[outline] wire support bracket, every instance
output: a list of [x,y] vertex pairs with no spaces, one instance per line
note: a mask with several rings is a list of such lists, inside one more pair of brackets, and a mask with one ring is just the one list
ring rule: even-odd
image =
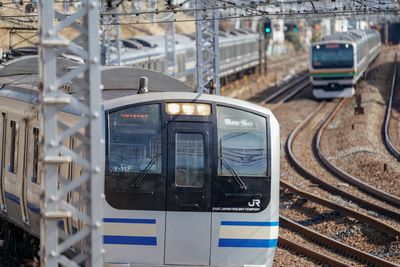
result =
[[220,94],[220,78],[219,71],[220,67],[219,40],[219,19],[218,21],[219,10],[215,9],[209,9],[210,6],[213,6],[213,2],[208,0],[196,0],[195,4],[196,6],[196,44],[197,74],[197,85],[196,92],[201,93]]

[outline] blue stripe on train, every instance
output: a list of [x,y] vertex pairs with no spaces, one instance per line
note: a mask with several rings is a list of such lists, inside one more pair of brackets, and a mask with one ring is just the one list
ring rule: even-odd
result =
[[142,224],[156,224],[156,220],[154,219],[141,219],[123,218],[103,218],[103,222],[108,223],[125,223]]
[[20,198],[11,193],[8,193],[10,192],[5,191],[5,198],[6,198],[19,205],[20,203]]
[[33,213],[40,214],[40,208],[33,204],[29,202],[27,204],[28,207]]
[[[19,205],[20,205],[20,198],[17,196],[16,196],[13,194],[6,191],[5,192],[5,197],[11,201]],[[27,205],[28,209],[32,211],[34,213],[39,214],[40,212],[40,208],[33,204],[34,203],[28,202]]]
[[272,222],[265,222],[247,221],[223,221],[222,220],[221,225],[232,226],[279,226],[279,222],[278,221]]
[[156,237],[148,237],[128,236],[116,236],[104,235],[103,238],[103,243],[105,244],[126,245],[140,245],[157,246],[157,241]]
[[277,246],[278,239],[235,239],[221,238],[223,239],[219,239],[219,247],[234,247],[253,248],[272,248]]

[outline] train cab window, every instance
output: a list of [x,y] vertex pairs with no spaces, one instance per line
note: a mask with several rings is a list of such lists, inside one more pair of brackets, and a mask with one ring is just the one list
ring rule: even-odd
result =
[[176,186],[181,187],[202,187],[204,184],[206,172],[205,167],[205,152],[204,148],[205,144],[204,135],[197,133],[176,133],[175,140],[176,144],[175,159],[176,168],[175,175],[175,182]]
[[265,209],[268,205],[270,198],[270,182],[268,143],[267,118],[248,112],[218,105],[217,109],[218,163],[217,179],[214,179],[213,194],[213,211],[236,212],[259,212]]
[[254,176],[267,176],[267,146],[266,123],[265,118],[248,112],[239,111],[231,108],[222,107],[218,107],[218,148],[220,160],[219,161],[218,171],[219,175],[231,176],[235,173],[239,175]]
[[32,176],[31,181],[34,183],[38,183],[38,168],[39,162],[38,157],[39,159],[39,129],[37,128],[33,128],[33,163]]
[[18,136],[17,122],[15,121],[10,121],[11,134],[10,135],[10,149],[9,154],[10,152],[9,159],[9,172],[15,174],[17,173],[17,166],[18,146]]
[[312,64],[313,68],[317,69],[326,68],[350,68],[354,66],[353,59],[353,46],[350,44],[323,44],[319,45],[312,46]]
[[105,185],[106,198],[109,204],[117,209],[158,210],[164,209],[165,183],[161,176],[162,159],[161,154],[161,113],[159,104],[152,104],[129,108],[114,112],[109,113],[108,120],[109,127],[108,138],[108,150],[106,158],[106,170]]

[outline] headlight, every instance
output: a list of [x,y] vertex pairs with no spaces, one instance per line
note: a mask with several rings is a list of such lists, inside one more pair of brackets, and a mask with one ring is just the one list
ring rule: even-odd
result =
[[211,113],[211,106],[210,104],[198,103],[167,103],[166,106],[166,112],[171,115],[186,115],[205,116],[209,116]]

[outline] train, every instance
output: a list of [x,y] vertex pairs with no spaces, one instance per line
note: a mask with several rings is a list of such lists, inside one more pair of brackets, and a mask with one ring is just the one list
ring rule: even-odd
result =
[[[103,241],[105,250],[104,261],[106,267],[137,266],[271,266],[278,240],[279,218],[280,135],[278,121],[270,110],[248,102],[215,95],[193,93],[191,87],[181,81],[154,71],[123,66],[102,67],[102,104],[103,136],[105,141],[102,189],[104,193]],[[42,172],[38,157],[43,130],[39,96],[37,68],[37,56],[28,56],[7,63],[0,71],[0,125],[0,157],[0,203],[3,228],[9,229],[4,238],[4,246],[25,251],[36,248],[40,232],[40,194],[42,179]],[[80,168],[74,163],[60,165],[59,174],[70,182],[80,175]],[[80,229],[79,221],[67,217],[58,224],[68,235]],[[65,58],[58,58],[57,74],[73,69],[80,62]],[[80,117],[71,110],[66,109],[59,115],[67,125],[74,124]],[[78,139],[73,136],[63,141],[63,146],[73,149],[80,146]],[[148,77],[149,93],[140,93],[140,77]],[[79,202],[79,194],[76,190],[66,201]],[[74,94],[73,86],[59,89]]]
[[[254,73],[262,66],[264,61],[265,49],[262,44],[259,33],[254,33],[245,29],[239,29],[228,31],[220,31],[219,35],[220,71],[220,80],[222,85],[242,77],[246,74],[250,74]],[[148,69],[161,72],[167,72],[165,68],[165,41],[164,36],[137,36],[139,37],[125,39],[121,41],[121,65]],[[196,85],[196,42],[194,34],[175,34],[175,52],[176,56],[175,65],[175,77],[188,84],[193,87]],[[105,60],[105,56],[101,57]]]
[[362,30],[352,30],[347,32],[337,33],[323,37],[321,41],[312,43],[310,51],[310,65],[309,70],[311,83],[313,87],[313,96],[316,98],[323,98],[350,97],[355,94],[355,88],[357,83],[366,73],[370,65],[379,54],[381,46],[381,41],[379,32],[372,30],[360,31]]
[[[220,63],[220,83],[223,85],[241,78],[245,75],[253,74],[257,72],[260,68],[264,68],[266,51],[263,40],[259,34],[246,29],[235,29],[237,30],[223,31],[219,31]],[[151,70],[166,73],[165,64],[165,40],[164,36],[149,35],[147,36],[139,36],[123,39],[121,41],[121,65]],[[196,84],[196,45],[195,34],[175,34],[175,52],[176,56],[174,77],[186,83],[194,88]],[[3,53],[3,58],[0,57],[0,61],[14,58],[26,55],[32,55],[37,54],[37,47],[19,47]],[[102,64],[106,65],[106,51],[105,46],[111,44],[105,44],[102,49]],[[110,42],[115,44],[115,41]]]

